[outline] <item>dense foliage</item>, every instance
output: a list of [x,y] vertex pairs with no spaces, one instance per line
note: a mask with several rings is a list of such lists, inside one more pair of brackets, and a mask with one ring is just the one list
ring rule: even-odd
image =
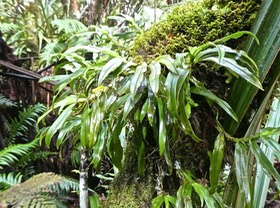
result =
[[[62,152],[71,145],[73,163],[79,164],[80,184],[80,207],[88,207],[88,173],[91,169],[93,174],[106,184],[113,179],[105,198],[100,203],[96,194],[90,196],[91,207],[118,207],[204,207],[223,207],[227,206],[242,207],[257,207],[254,201],[263,193],[253,187],[260,187],[261,182],[255,176],[267,180],[264,172],[280,182],[280,175],[273,166],[274,158],[280,159],[278,139],[280,130],[279,99],[273,93],[279,89],[277,82],[280,73],[274,73],[275,78],[268,80],[263,97],[262,105],[250,112],[252,123],[246,134],[239,137],[226,131],[223,127],[225,121],[240,123],[242,118],[238,116],[228,102],[232,93],[232,79],[244,80],[246,88],[264,89],[261,83],[258,65],[241,49],[245,40],[244,35],[252,36],[251,44],[259,43],[257,37],[252,33],[240,30],[248,30],[257,14],[259,6],[255,1],[207,1],[190,2],[175,8],[166,18],[145,32],[132,17],[121,15],[109,18],[116,26],[94,26],[88,27],[76,20],[62,19],[52,20],[51,25],[55,31],[56,37],[44,47],[39,57],[42,64],[56,63],[52,76],[44,78],[41,82],[53,81],[57,83],[55,87],[52,105],[37,121],[40,142],[48,147],[55,146]],[[41,197],[40,187],[45,187],[45,181],[50,192],[46,197],[52,197],[53,185],[57,187],[63,186],[66,190],[75,187],[72,182],[60,176],[48,174],[40,179],[42,184],[32,190],[25,190],[24,184],[33,183],[31,178],[16,189]],[[14,146],[10,146],[3,157],[6,164],[13,163]],[[20,182],[20,176],[13,177],[9,175],[2,176],[12,183]],[[267,119],[262,120],[267,105],[273,103]],[[27,145],[18,147],[24,154],[34,147]],[[47,121],[50,114],[56,114],[56,119],[51,123]],[[226,167],[230,168],[230,176],[225,171]],[[3,193],[9,195],[13,187]],[[256,158],[256,169],[251,166]],[[48,186],[48,177],[52,178],[49,182],[53,184]],[[270,53],[271,57],[276,57],[276,53]],[[260,131],[261,123],[265,128]],[[14,204],[23,202],[16,200]],[[279,6],[276,0],[274,6]],[[43,123],[45,128],[40,129]]]

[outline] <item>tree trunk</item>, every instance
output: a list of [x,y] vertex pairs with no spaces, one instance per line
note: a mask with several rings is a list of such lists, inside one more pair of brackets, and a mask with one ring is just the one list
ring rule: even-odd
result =
[[80,182],[79,186],[80,196],[80,208],[88,208],[89,206],[88,188],[88,178],[87,161],[87,157],[86,150],[84,149],[81,150],[80,167]]

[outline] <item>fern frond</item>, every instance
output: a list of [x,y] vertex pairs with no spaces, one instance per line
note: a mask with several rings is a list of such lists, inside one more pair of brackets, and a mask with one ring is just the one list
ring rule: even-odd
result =
[[72,19],[56,19],[58,20],[53,20],[51,24],[52,24],[53,27],[57,28],[58,33],[62,32],[62,31],[67,34],[75,34],[75,33],[88,31],[88,29],[84,24],[79,21]]
[[66,178],[66,177],[49,172],[45,173],[41,173],[36,175],[24,182],[15,186],[13,186],[0,194],[0,206],[2,205],[18,207],[37,207],[39,203],[41,207],[58,207],[59,201],[53,200],[55,196],[60,196],[73,190],[78,190],[79,184],[77,180]]
[[4,173],[0,174],[0,192],[4,190],[5,190],[13,185],[21,183],[22,179],[22,174],[20,173],[16,174],[16,175],[12,172],[8,173]]
[[16,102],[13,101],[7,98],[1,94],[0,95],[0,109],[12,107],[17,107],[17,106]]
[[0,21],[0,29],[4,34],[12,31],[16,31],[18,30],[18,26],[16,24],[12,23],[1,23]]
[[9,132],[9,136],[7,142],[8,144],[12,144],[14,141],[16,137],[22,137],[20,138],[24,141],[27,141],[28,131],[28,127],[32,126],[36,123],[36,119],[40,116],[41,112],[42,114],[45,110],[45,106],[42,104],[36,104],[36,105],[28,107],[29,108],[25,109],[19,113],[18,117],[11,120],[11,131]]
[[5,115],[1,113],[0,114],[0,122],[3,124],[1,124],[2,126],[1,127],[5,133],[7,133],[11,131],[11,127],[6,115]]
[[0,170],[3,169],[4,166],[10,166],[16,162],[23,156],[30,153],[38,144],[38,139],[35,139],[35,140],[29,143],[25,144],[21,144],[11,145],[0,151]]
[[39,56],[40,56],[40,62],[47,65],[58,60],[57,54],[60,53],[61,53],[67,48],[67,44],[58,40],[55,41],[51,43],[48,43],[44,48],[42,52]]
[[16,167],[22,167],[26,166],[31,162],[36,160],[40,160],[44,161],[49,159],[50,156],[58,155],[58,153],[57,152],[43,151],[35,152],[33,151],[28,154],[22,156],[19,160],[16,165],[18,166]]

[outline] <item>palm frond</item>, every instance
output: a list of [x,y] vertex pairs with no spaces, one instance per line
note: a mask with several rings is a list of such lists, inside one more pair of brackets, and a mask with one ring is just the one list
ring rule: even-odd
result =
[[35,140],[29,143],[25,144],[21,144],[11,145],[0,151],[0,169],[3,169],[4,166],[10,166],[16,162],[23,156],[30,153],[38,144],[38,139],[35,139]]
[[16,175],[12,172],[8,173],[4,173],[0,174],[0,192],[5,190],[13,185],[21,183],[22,179],[22,174],[20,173],[16,174]]
[[12,144],[16,138],[16,137],[20,137],[23,141],[28,141],[27,136],[28,138],[28,127],[29,127],[33,126],[36,122],[36,120],[40,115],[40,114],[44,112],[45,108],[46,107],[42,104],[36,104],[36,105],[28,107],[29,108],[25,109],[19,113],[18,117],[11,120],[11,131],[9,132],[9,136],[7,140],[8,145],[9,144]]
[[[24,182],[15,186],[13,186],[0,194],[0,206],[4,206],[4,205],[8,206],[21,207],[37,207],[38,204],[40,204],[40,207],[59,207],[63,206],[62,201],[63,201],[62,197],[64,194],[74,190],[78,190],[79,185],[76,180],[59,175],[55,174],[51,172],[44,173],[38,174]],[[61,198],[62,200],[53,200]]]

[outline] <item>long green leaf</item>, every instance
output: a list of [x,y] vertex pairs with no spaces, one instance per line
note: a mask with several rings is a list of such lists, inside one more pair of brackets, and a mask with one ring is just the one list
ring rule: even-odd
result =
[[121,57],[117,57],[110,60],[110,61],[105,64],[102,68],[99,76],[98,85],[102,85],[101,84],[107,76],[121,65],[124,61],[125,60]]
[[166,144],[167,136],[166,124],[165,111],[162,99],[160,97],[158,98],[157,99],[158,106],[159,118],[159,145],[160,155],[162,155],[165,149]]
[[238,64],[238,62],[231,58],[226,58],[226,57],[220,61],[218,57],[209,57],[202,60],[205,61],[211,61],[221,65],[225,67],[234,74],[236,74],[250,83],[256,87],[260,89],[262,89],[262,86],[260,82],[256,76],[245,67],[242,66]]
[[229,105],[228,103],[218,97],[213,93],[210,91],[197,86],[197,87],[190,88],[192,93],[201,95],[213,101],[217,104],[228,114],[235,120],[238,121],[237,117],[235,113]]
[[257,141],[250,141],[249,144],[252,151],[257,160],[257,161],[261,166],[266,174],[270,176],[271,174],[276,180],[280,181],[280,176],[276,169],[273,166],[267,157],[264,153],[263,151],[256,142]]
[[46,134],[45,141],[46,144],[49,148],[51,140],[54,135],[64,124],[64,123],[70,115],[72,112],[72,110],[75,105],[75,103],[70,105],[59,115],[59,116],[52,125],[51,125]]
[[[270,178],[263,169],[261,164],[257,162],[257,168],[256,172],[254,197],[253,199],[252,206],[254,208],[264,207],[269,186],[270,182]],[[260,147],[271,164],[273,164],[275,159],[275,156],[279,161],[280,157],[280,156],[279,133],[280,132],[275,132],[275,134],[270,136],[267,138],[261,138],[264,142]],[[270,127],[280,127],[280,99],[276,97],[273,100],[273,101],[268,119],[265,126],[266,128]]]
[[172,116],[178,117],[178,106],[179,100],[178,102],[179,96],[184,96],[181,92],[183,85],[186,80],[189,73],[189,71],[187,70],[181,70],[179,74],[168,73],[168,75],[165,83],[167,95],[167,107]]
[[[243,49],[256,63],[260,70],[260,78],[261,82],[264,80],[270,69],[279,51],[280,45],[280,37],[279,39],[280,29],[279,25],[280,19],[279,11],[280,7],[280,0],[271,0],[269,1],[263,1],[261,7],[251,31],[253,33],[258,37],[260,44],[257,44],[252,37],[247,38]],[[253,98],[257,92],[257,89],[254,87],[249,85],[243,80],[238,79],[234,83],[233,87],[229,96],[230,99],[229,102],[230,105],[236,113],[239,120],[241,121],[245,114],[248,108],[251,103]],[[230,117],[226,117],[224,128],[228,133],[233,133],[237,130],[239,123],[233,121]],[[280,64],[280,59],[279,54],[276,60],[278,63],[274,69],[273,77],[269,79],[273,79],[279,75],[280,71],[279,62]]]
[[236,176],[237,182],[245,198],[247,204],[249,204],[251,201],[251,197],[249,180],[248,173],[248,154],[246,146],[241,142],[237,142],[235,146],[235,155],[234,153],[236,172]]
[[198,195],[201,201],[201,206],[202,208],[205,200],[206,206],[210,208],[214,208],[215,206],[214,200],[213,199],[210,195],[208,190],[202,185],[198,183],[192,183],[192,185],[195,191]]
[[152,90],[155,95],[156,96],[158,92],[159,88],[159,84],[160,80],[159,78],[161,73],[161,67],[159,63],[160,62],[156,62],[154,61],[149,64],[149,68],[151,71],[149,78],[150,86]]
[[175,74],[179,73],[178,72],[175,65],[174,59],[172,58],[168,55],[165,55],[161,56],[155,59],[155,61],[156,61],[162,64],[167,67],[170,71],[171,72]]
[[147,68],[147,67],[146,63],[144,63],[136,67],[136,70],[131,79],[130,86],[130,90],[131,98],[134,99],[134,98],[137,93],[138,88],[140,87],[144,79],[144,73],[146,72]]
[[225,144],[224,140],[224,136],[221,132],[217,137],[214,145],[214,149],[210,159],[210,182],[211,188],[215,189],[218,184],[220,175],[224,152],[224,148]]

